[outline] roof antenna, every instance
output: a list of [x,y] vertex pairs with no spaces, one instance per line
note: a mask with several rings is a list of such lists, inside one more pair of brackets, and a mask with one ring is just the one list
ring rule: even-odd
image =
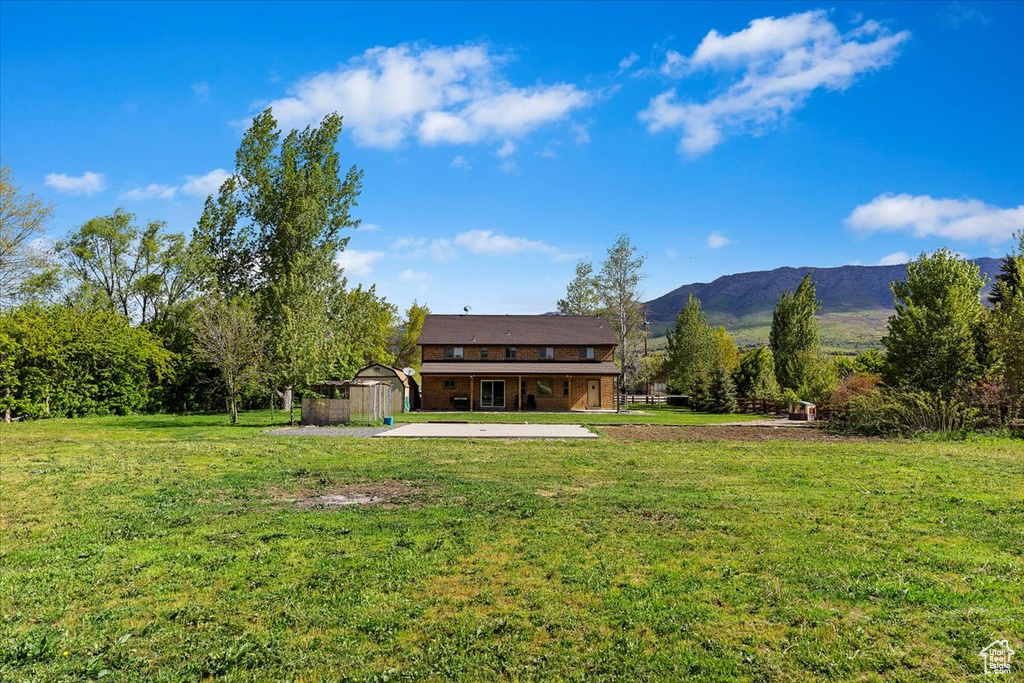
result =
[[468,315],[470,310],[471,310],[471,307],[467,305],[468,306],[464,306],[464,315]]

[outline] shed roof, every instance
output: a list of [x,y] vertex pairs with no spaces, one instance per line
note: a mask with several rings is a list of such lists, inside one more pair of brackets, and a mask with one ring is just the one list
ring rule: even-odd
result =
[[420,375],[477,375],[482,376],[505,375],[581,375],[588,376],[619,375],[619,370],[615,363],[609,362],[463,362],[424,362],[420,370]]
[[616,345],[615,335],[609,324],[601,316],[524,315],[432,315],[426,315],[418,341],[419,345],[446,344],[522,345]]
[[398,369],[378,363],[374,363],[359,370],[355,375],[356,378],[359,378],[361,374],[370,369],[378,367],[384,370],[392,372],[402,381],[402,383],[408,386],[410,378],[405,373]]

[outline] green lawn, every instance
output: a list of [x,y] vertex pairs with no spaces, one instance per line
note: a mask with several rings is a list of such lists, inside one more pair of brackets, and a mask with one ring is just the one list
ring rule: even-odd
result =
[[723,415],[694,412],[690,409],[655,405],[631,404],[628,413],[557,412],[512,411],[502,412],[468,412],[430,411],[401,414],[395,416],[396,423],[411,422],[454,421],[553,424],[613,425],[622,424],[696,425],[707,424],[716,424],[764,419],[764,415],[729,414]]
[[[902,680],[983,679],[978,651],[997,637],[1024,651],[1024,441],[992,438],[956,443],[858,441],[850,442],[512,442],[288,438],[265,434],[258,414],[232,429],[223,417],[131,417],[0,425],[0,680],[326,680]],[[301,507],[293,499],[376,482],[406,482],[409,497],[388,505],[327,511]]]

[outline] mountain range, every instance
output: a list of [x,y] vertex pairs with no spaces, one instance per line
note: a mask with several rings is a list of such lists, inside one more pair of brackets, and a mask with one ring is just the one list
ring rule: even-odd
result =
[[[818,315],[824,348],[835,351],[852,351],[877,346],[886,329],[887,320],[894,310],[890,282],[906,277],[906,265],[886,266],[845,266],[829,268],[789,267],[727,275],[710,282],[684,285],[645,303],[656,347],[691,293],[699,299],[710,323],[715,326],[724,324],[742,347],[767,342],[773,308],[784,290],[795,290],[802,278],[810,271],[822,306]],[[1000,269],[1000,259],[979,258],[974,261],[991,282]]]

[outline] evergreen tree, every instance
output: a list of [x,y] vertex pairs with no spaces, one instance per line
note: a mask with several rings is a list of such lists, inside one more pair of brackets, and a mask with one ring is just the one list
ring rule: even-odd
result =
[[708,394],[705,411],[712,413],[722,414],[736,412],[736,397],[734,385],[728,372],[722,367],[718,367],[713,373],[708,388]]
[[994,286],[988,297],[990,303],[994,306],[999,304],[1007,297],[1011,297],[1024,290],[1024,261],[1021,257],[1024,252],[1024,230],[1020,230],[1014,235],[1018,242],[1018,248],[1016,253],[1011,252],[1002,259],[1000,271],[996,276]]

